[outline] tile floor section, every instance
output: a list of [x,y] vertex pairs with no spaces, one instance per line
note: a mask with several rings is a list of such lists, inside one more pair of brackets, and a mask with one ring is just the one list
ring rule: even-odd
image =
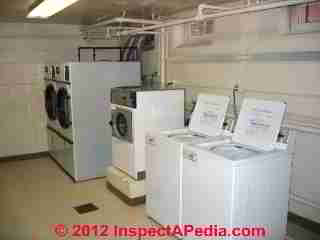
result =
[[[39,159],[1,163],[0,164],[0,240],[39,240],[62,239],[115,239],[113,238],[79,237],[67,236],[63,238],[59,238],[53,231],[54,224],[64,224],[70,227],[74,224],[104,224],[124,226],[155,226],[155,224],[146,217],[145,212],[144,205],[133,207],[128,206],[107,190],[105,184],[105,179],[96,180],[74,184],[68,176],[49,158],[43,158]],[[292,232],[293,240],[313,240],[320,239],[318,235],[313,234],[292,224],[289,224],[289,232]],[[73,207],[88,203],[92,203],[100,209],[82,215],[78,214]],[[164,239],[170,239],[166,237]]]

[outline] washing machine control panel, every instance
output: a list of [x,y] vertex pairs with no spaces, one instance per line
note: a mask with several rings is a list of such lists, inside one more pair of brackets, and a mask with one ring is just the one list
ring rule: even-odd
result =
[[141,87],[134,86],[132,87],[121,87],[113,88],[111,91],[111,103],[114,104],[126,106],[132,108],[136,108],[137,106],[137,90],[141,89],[139,88]]

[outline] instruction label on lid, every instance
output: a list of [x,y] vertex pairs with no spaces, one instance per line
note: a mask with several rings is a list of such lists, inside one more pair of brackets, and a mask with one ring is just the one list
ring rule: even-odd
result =
[[223,123],[229,102],[230,98],[226,96],[220,96],[205,94],[199,94],[196,106],[192,115],[189,127],[190,130],[195,132],[210,136],[215,136],[221,133]]
[[245,99],[243,102],[237,123],[233,139],[236,142],[241,143],[246,145],[250,145],[267,151],[274,148],[281,125],[286,108],[286,104],[282,102],[269,101],[253,99]]

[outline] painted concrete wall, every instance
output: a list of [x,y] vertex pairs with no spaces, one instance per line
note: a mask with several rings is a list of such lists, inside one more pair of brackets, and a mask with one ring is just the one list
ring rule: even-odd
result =
[[1,114],[0,121],[0,157],[33,153],[39,152],[47,150],[47,138],[45,129],[46,125],[46,115],[44,107],[44,87],[42,67],[41,64],[45,62],[54,62],[77,61],[77,47],[81,45],[101,45],[103,44],[93,42],[87,43],[82,41],[80,35],[80,27],[72,25],[25,24],[21,23],[0,23],[0,110]]
[[77,59],[77,53],[76,49],[81,43],[78,26],[58,25],[32,24],[6,23],[0,23],[0,107],[1,116],[0,121],[0,157],[10,156],[40,152],[47,150],[46,122],[46,116],[44,106],[44,88],[43,75],[41,63],[46,62],[55,62],[72,61]]
[[320,60],[309,56],[311,52],[319,55],[320,47],[320,33],[296,34],[289,33],[290,26],[289,21],[289,13],[287,8],[281,8],[262,12],[231,16],[217,19],[214,26],[214,34],[208,39],[212,42],[208,45],[195,47],[179,47],[183,43],[184,35],[183,26],[176,26],[169,29],[169,53],[167,57],[167,81],[173,81],[177,87],[185,87],[187,91],[188,104],[200,92],[227,95],[231,96],[233,87],[238,84],[240,88],[240,103],[242,98],[250,96],[265,99],[274,99],[286,101],[288,105],[288,112],[285,123],[296,130],[296,139],[294,143],[293,183],[291,191],[296,195],[295,200],[291,199],[290,209],[298,214],[316,221],[320,222],[320,186],[314,182],[319,182],[319,178],[313,169],[319,169],[319,160],[317,154],[310,154],[317,152],[320,139],[319,131],[320,127]]

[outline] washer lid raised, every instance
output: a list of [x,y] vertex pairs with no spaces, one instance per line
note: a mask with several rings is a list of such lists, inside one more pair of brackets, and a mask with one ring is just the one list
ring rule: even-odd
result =
[[282,102],[260,100],[247,98],[249,99],[244,99],[234,133],[233,137],[233,141],[239,143],[255,147],[262,150],[269,151],[274,149],[278,134],[280,130],[281,125],[286,108],[286,104]]
[[222,127],[229,102],[230,98],[226,96],[221,96],[205,94],[200,94],[198,97],[197,103],[193,113],[190,121],[189,128],[191,131],[210,136],[215,136],[221,134],[222,130]]

